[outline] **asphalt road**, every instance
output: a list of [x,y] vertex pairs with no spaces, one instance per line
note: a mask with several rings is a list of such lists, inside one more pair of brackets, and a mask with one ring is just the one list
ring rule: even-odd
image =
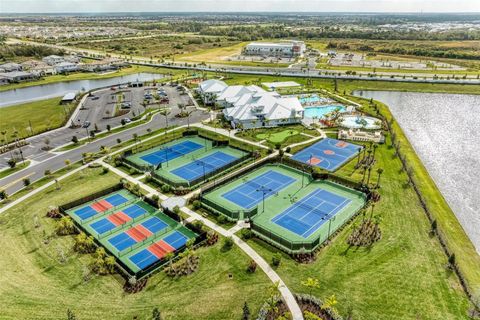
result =
[[[24,151],[33,148],[30,156],[26,157],[35,161],[35,163],[26,169],[6,177],[0,180],[0,186],[4,186],[9,185],[6,189],[7,193],[11,194],[23,188],[23,178],[28,176],[32,183],[43,177],[45,170],[55,171],[64,167],[67,159],[73,163],[82,159],[82,154],[88,152],[95,152],[99,151],[101,146],[111,147],[117,144],[117,139],[124,141],[132,139],[133,134],[143,135],[147,133],[147,129],[155,130],[166,127],[165,117],[159,114],[152,116],[152,121],[120,132],[98,140],[93,141],[77,148],[66,152],[60,153],[46,152],[37,149],[41,146],[37,143],[28,148],[24,147]],[[179,111],[178,107],[173,107],[172,112],[168,117],[168,121],[169,127],[174,126],[187,125],[187,118],[176,118],[175,116]],[[195,110],[190,117],[190,123],[200,122],[209,118],[208,112],[200,110]],[[65,139],[61,134],[58,134],[58,142]],[[67,141],[71,140],[67,137]],[[80,135],[82,130],[79,130]]]

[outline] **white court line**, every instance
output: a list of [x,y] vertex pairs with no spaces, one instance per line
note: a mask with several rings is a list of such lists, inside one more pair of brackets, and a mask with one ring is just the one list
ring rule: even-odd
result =
[[[333,212],[336,210],[346,202],[351,200],[348,199],[346,197],[342,203],[338,205],[328,213],[325,217],[327,217]],[[306,234],[320,223],[321,225],[322,220],[320,220],[320,221],[316,223],[303,233],[302,236]],[[323,202],[329,203],[333,205],[335,205],[330,202],[326,201]],[[329,219],[330,221],[331,217],[327,219],[328,221]]]

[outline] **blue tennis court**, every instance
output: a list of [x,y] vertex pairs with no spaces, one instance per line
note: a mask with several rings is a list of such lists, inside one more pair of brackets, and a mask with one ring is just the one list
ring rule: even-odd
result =
[[143,226],[149,230],[150,232],[155,233],[160,231],[168,226],[168,224],[163,221],[159,218],[157,217],[153,217],[144,222],[142,222],[142,226]]
[[124,232],[123,232],[108,240],[110,244],[116,248],[117,250],[121,251],[132,246],[133,245],[137,243],[137,241]]
[[108,202],[113,206],[117,206],[124,203],[128,201],[125,197],[119,194],[115,194],[111,196],[110,196],[104,199]]
[[145,209],[140,206],[136,204],[134,205],[133,205],[123,209],[122,212],[129,216],[130,218],[134,219],[142,215],[147,212],[146,209]]
[[160,259],[147,249],[144,249],[129,258],[137,267],[143,270],[144,269],[159,260]]
[[163,239],[165,242],[177,250],[178,249],[185,245],[188,240],[188,238],[184,235],[181,233],[177,231],[174,231],[174,232]]
[[117,226],[106,218],[102,218],[102,219],[98,221],[93,223],[90,225],[98,234],[102,234],[115,228]]
[[193,161],[170,172],[188,181],[192,181],[209,173],[220,168],[224,167],[238,159],[237,157],[230,155],[220,151],[218,151],[207,156]]
[[90,206],[85,206],[85,207],[75,210],[74,212],[80,219],[84,220],[97,214],[98,212]]
[[186,155],[194,151],[202,148],[203,146],[199,144],[192,141],[184,141],[177,144],[167,147],[162,148],[162,149],[148,154],[140,157],[143,160],[151,164],[152,165],[156,166],[161,163]]
[[356,155],[362,147],[357,145],[334,139],[326,138],[319,142],[295,154],[292,158],[293,159],[300,162],[316,166],[329,171],[334,171]]
[[283,212],[274,217],[271,221],[278,225],[304,238],[308,238],[312,234],[320,228],[320,226],[331,218],[337,213],[351,202],[351,200],[338,195],[323,189],[317,189],[291,206]]
[[262,201],[264,191],[268,191],[265,194],[265,199],[276,193],[297,180],[273,170],[270,170],[250,180],[246,181],[241,185],[232,190],[229,191],[222,195],[222,197],[244,208],[248,209],[252,208],[260,202]]

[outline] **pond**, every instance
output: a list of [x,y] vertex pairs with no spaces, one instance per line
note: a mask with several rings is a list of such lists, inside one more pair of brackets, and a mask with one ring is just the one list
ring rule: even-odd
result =
[[128,75],[109,78],[105,79],[85,80],[77,80],[60,82],[34,86],[21,88],[0,92],[0,107],[2,107],[38,100],[42,100],[50,98],[62,96],[70,92],[77,92],[83,90],[87,91],[93,89],[132,82],[141,81],[139,82],[157,80],[163,78],[165,75],[150,73],[137,73]]
[[396,120],[400,125],[419,156],[478,251],[480,252],[480,181],[478,177],[480,170],[480,95],[446,94],[376,91],[358,91],[353,94],[366,98],[378,100],[388,105]]

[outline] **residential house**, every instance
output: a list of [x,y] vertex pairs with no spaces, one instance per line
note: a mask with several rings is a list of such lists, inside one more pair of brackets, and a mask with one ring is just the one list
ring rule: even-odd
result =
[[38,76],[33,73],[29,72],[21,71],[14,71],[10,72],[0,73],[0,78],[4,78],[5,79],[10,83],[20,82],[32,80],[36,79]]
[[70,62],[62,62],[55,65],[54,66],[57,73],[60,73],[73,72],[78,70],[78,65]]
[[1,65],[0,64],[0,69],[4,70],[2,71],[5,72],[20,71],[22,70],[22,66],[20,64],[14,63],[6,63]]
[[44,62],[48,64],[53,66],[63,62],[65,61],[64,57],[56,55],[52,55],[45,57],[41,60]]

